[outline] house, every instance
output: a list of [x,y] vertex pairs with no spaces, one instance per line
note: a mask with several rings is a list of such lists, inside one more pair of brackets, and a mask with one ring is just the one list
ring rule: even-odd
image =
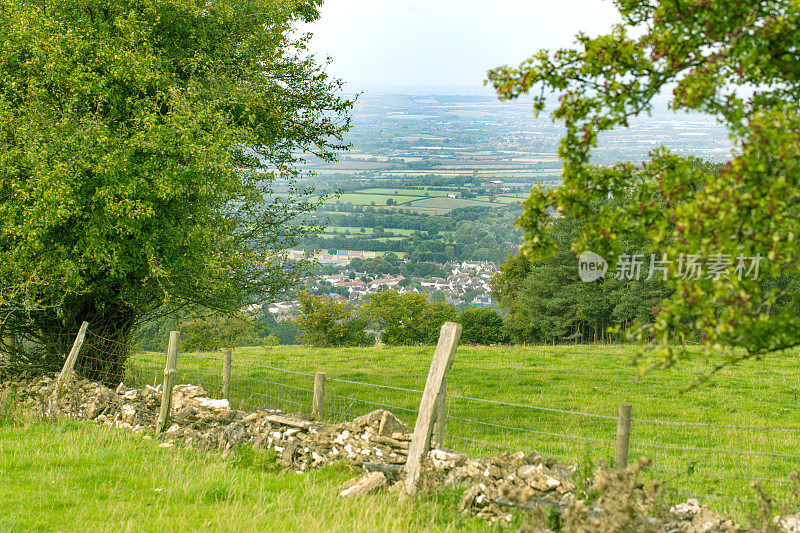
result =
[[280,301],[269,304],[267,309],[271,314],[276,315],[276,320],[286,320],[292,318],[295,314],[299,306],[299,300],[288,300],[286,301]]
[[402,276],[394,277],[390,275],[387,275],[381,278],[370,281],[369,286],[372,288],[378,289],[383,288],[396,288],[403,279],[406,279]]
[[472,300],[471,305],[475,307],[488,307],[492,306],[493,302],[491,298],[487,294],[483,294],[477,296]]

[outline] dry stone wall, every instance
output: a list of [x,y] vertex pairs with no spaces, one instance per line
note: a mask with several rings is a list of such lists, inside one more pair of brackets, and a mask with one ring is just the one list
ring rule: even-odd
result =
[[[493,522],[510,523],[519,514],[528,516],[527,531],[545,531],[554,520],[570,531],[611,531],[609,524],[628,524],[638,531],[686,532],[745,531],[692,499],[659,513],[656,505],[647,506],[653,495],[634,481],[638,469],[648,466],[644,463],[616,473],[601,467],[579,490],[575,468],[535,454],[505,453],[493,457],[475,458],[450,450],[433,448],[425,458],[423,479],[429,490],[446,485],[465,489],[460,505],[462,511]],[[364,472],[339,488],[343,498],[357,497],[378,490],[396,491],[400,489],[411,436],[409,428],[389,411],[377,410],[341,424],[328,426],[301,416],[268,409],[252,412],[232,410],[227,400],[209,398],[204,389],[196,385],[182,384],[174,387],[169,427],[158,437],[163,447],[178,446],[191,447],[227,455],[240,445],[275,450],[285,468],[300,472],[336,461],[345,461]],[[152,437],[161,401],[161,387],[130,388],[121,383],[115,390],[88,380],[76,380],[63,389],[59,398],[53,398],[55,377],[23,377],[5,382],[0,390],[0,406],[13,389],[25,410],[36,415],[50,417],[61,416],[88,420]],[[772,524],[778,531],[800,531],[798,516],[776,517]],[[586,504],[586,494],[595,491],[594,504]]]

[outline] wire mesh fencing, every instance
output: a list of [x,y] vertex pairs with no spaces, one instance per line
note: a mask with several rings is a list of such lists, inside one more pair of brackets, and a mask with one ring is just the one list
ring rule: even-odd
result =
[[422,390],[378,384],[372,384],[352,380],[336,378],[326,378],[325,406],[323,412],[323,419],[339,422],[350,420],[356,417],[377,409],[384,409],[390,411],[412,429],[416,421],[419,407],[423,392]]
[[[575,373],[547,367],[550,360],[545,356],[533,362],[520,357],[514,370],[478,371],[467,362],[448,376],[443,445],[476,456],[491,455],[506,451],[536,453],[578,466],[585,472],[601,461],[613,464],[617,444],[616,433],[618,417],[611,404],[581,406],[577,401],[548,401],[548,387],[575,379]],[[668,482],[680,497],[698,496],[702,501],[715,502],[717,511],[729,512],[753,511],[757,505],[750,485],[756,481],[780,501],[799,491],[793,473],[800,470],[800,428],[785,424],[742,424],[718,422],[696,413],[673,419],[648,416],[647,406],[634,404],[629,450],[630,462],[644,455],[653,461],[647,477]],[[315,364],[282,363],[279,357],[268,358],[244,350],[231,359],[228,399],[232,408],[247,411],[274,409],[310,416],[315,408],[315,369],[326,372],[324,401],[316,419],[331,424],[350,420],[375,409],[387,409],[413,429],[426,379],[425,365],[405,370],[401,379],[378,368],[353,371],[353,364],[334,352],[328,354],[323,367],[314,369]],[[163,381],[165,355],[107,339],[88,330],[84,346],[76,366],[76,372],[113,384],[123,381],[130,387],[156,386]],[[190,353],[180,351],[175,384],[186,383],[202,386],[211,397],[223,397],[225,389],[224,362],[222,352]],[[610,395],[623,397],[624,389],[613,386],[620,378],[615,373],[601,370],[589,377]],[[520,380],[519,386],[540,394],[531,396],[536,402],[508,401],[506,391],[512,378]],[[744,380],[731,379],[731,387],[745,386]],[[120,353],[128,353],[121,368],[117,363]]]
[[312,407],[314,374],[279,368],[239,359],[233,359],[231,374],[231,393],[229,399],[233,408],[244,410],[253,411],[264,408],[275,409],[296,413],[310,414]]

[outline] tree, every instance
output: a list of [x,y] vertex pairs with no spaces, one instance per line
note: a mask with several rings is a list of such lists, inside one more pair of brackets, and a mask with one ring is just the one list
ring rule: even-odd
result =
[[461,312],[458,317],[458,322],[462,324],[462,334],[461,339],[465,342],[484,345],[505,343],[507,339],[503,317],[496,310],[487,308],[471,308]]
[[256,337],[253,318],[243,313],[238,313],[237,316],[214,314],[184,322],[180,327],[183,348],[192,351],[216,351],[224,347],[231,347],[251,344],[260,344]]
[[[518,224],[526,231],[526,252],[546,255],[554,246],[545,229],[552,210],[589,221],[593,199],[612,197],[621,201],[605,206],[585,229],[573,250],[593,250],[608,258],[616,257],[622,246],[617,237],[620,227],[639,231],[649,250],[674,262],[669,270],[673,296],[664,302],[655,319],[631,332],[651,347],[660,349],[653,355],[652,364],[674,364],[686,353],[675,340],[696,332],[719,368],[741,360],[800,345],[800,261],[800,165],[800,75],[795,44],[800,38],[800,11],[795,0],[732,2],[713,0],[705,2],[617,0],[622,20],[610,33],[593,38],[579,33],[576,47],[551,54],[544,49],[516,68],[499,67],[488,74],[501,99],[515,98],[536,88],[535,111],[543,111],[549,91],[559,92],[559,104],[551,116],[567,127],[558,152],[563,162],[563,186],[553,190],[533,189]],[[589,163],[600,132],[626,126],[631,118],[651,111],[654,97],[671,88],[671,109],[709,113],[727,127],[738,148],[731,161],[719,169],[677,155],[661,146],[640,167],[627,162],[600,168]],[[702,267],[725,265],[725,275],[680,276],[681,259],[697,256]]]
[[314,295],[306,291],[301,291],[298,296],[300,303],[300,315],[296,321],[303,333],[303,338],[306,344],[319,347],[358,346],[368,346],[374,344],[374,339],[367,335],[364,330],[367,326],[367,320],[355,312],[344,299],[336,297],[327,297]]
[[[424,334],[426,344],[432,345],[437,343],[442,325],[446,322],[453,322],[456,318],[456,310],[454,305],[440,301],[429,301],[424,311],[421,322],[421,328]],[[413,295],[418,293],[409,293]]]
[[284,345],[290,345],[299,344],[302,333],[298,325],[291,321],[287,320],[277,323],[272,329],[270,335],[274,335],[277,339],[279,344]]
[[[652,321],[655,304],[670,295],[667,286],[660,278],[644,279],[617,279],[616,273],[608,272],[604,278],[590,282],[583,281],[579,278],[576,255],[572,249],[585,224],[569,216],[550,220],[547,226],[548,237],[556,244],[555,253],[531,262],[524,254],[509,256],[491,280],[493,295],[502,307],[508,309],[507,329],[515,342],[594,342],[607,338],[609,328],[626,325],[637,320],[642,324]],[[625,243],[626,254],[633,255],[641,252],[636,241],[622,231],[619,239]],[[608,202],[602,201],[595,204],[595,211]]]
[[451,320],[455,317],[455,310],[452,305],[441,302],[434,303],[429,301],[424,295],[414,292],[407,292],[401,295],[395,290],[382,290],[372,295],[366,307],[372,321],[381,332],[381,339],[385,344],[396,345],[431,344],[436,342],[442,323]]
[[277,295],[292,285],[299,267],[284,261],[280,253],[315,226],[291,223],[298,215],[313,210],[321,198],[273,193],[272,182],[291,182],[300,175],[297,153],[312,153],[329,162],[342,147],[351,102],[336,95],[342,83],[331,79],[306,51],[306,38],[294,38],[294,22],[316,19],[316,0],[254,0],[205,3],[114,0],[34,0],[30,2],[3,1],[0,22],[4,50],[0,58],[0,212],[0,347],[14,362],[52,370],[59,367],[82,320],[90,322],[90,331],[108,339],[93,338],[84,348],[87,354],[99,346],[113,356],[100,366],[80,369],[90,377],[117,380],[123,374],[124,348],[137,324],[158,313],[169,313],[191,303],[231,313],[248,304]]

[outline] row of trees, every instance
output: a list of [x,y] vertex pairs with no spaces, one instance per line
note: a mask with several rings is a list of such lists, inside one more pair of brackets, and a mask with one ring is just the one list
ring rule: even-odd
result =
[[296,344],[301,341],[301,333],[298,325],[289,320],[278,321],[267,311],[250,314],[238,311],[224,314],[205,308],[193,308],[147,321],[138,328],[133,338],[133,343],[140,349],[155,351],[165,351],[169,332],[175,330],[181,331],[181,349],[193,351],[215,351],[224,347],[254,346]]
[[507,342],[503,319],[495,310],[477,308],[463,311],[459,314],[452,304],[433,301],[416,292],[399,293],[393,290],[384,290],[375,294],[362,306],[353,306],[343,299],[316,295],[303,291],[299,296],[301,305],[300,314],[297,321],[303,333],[303,339],[309,345],[322,347],[345,346],[370,346],[378,340],[388,345],[436,344],[442,323],[449,321],[458,321],[463,325],[462,341],[476,344],[494,344]]

